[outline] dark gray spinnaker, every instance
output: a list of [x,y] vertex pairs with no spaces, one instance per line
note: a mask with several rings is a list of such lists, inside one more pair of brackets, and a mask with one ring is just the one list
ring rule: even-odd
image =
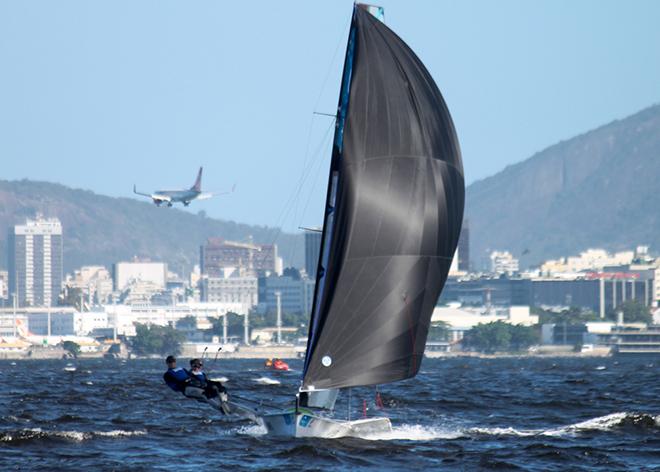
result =
[[441,94],[427,70],[410,48],[390,29],[357,4],[353,13],[344,68],[330,172],[320,259],[301,390],[327,389],[388,383],[416,376],[420,366],[432,313],[447,276],[457,244],[462,222],[464,202],[464,180],[459,145],[451,117]]

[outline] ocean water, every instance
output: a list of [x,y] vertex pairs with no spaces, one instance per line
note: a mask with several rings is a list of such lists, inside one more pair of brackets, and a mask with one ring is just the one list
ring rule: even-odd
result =
[[[660,471],[660,357],[631,359],[603,358],[425,359],[416,379],[379,387],[385,409],[376,409],[374,388],[352,389],[350,406],[344,394],[337,406],[337,414],[358,418],[365,414],[390,416],[394,427],[392,434],[361,439],[322,440],[273,438],[260,427],[241,420],[229,421],[208,406],[182,397],[166,388],[160,379],[165,366],[158,360],[78,360],[75,373],[64,371],[67,361],[0,361],[0,471],[11,470],[152,470],[179,471],[220,470],[457,470],[604,471],[633,470]],[[212,366],[212,376],[227,376],[230,393],[262,403],[261,410],[291,405],[303,363],[291,361],[292,372],[267,372],[259,360],[223,360]]]

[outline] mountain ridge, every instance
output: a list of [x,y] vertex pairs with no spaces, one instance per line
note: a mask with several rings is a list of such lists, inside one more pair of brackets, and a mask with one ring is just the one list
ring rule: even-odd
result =
[[472,183],[466,190],[466,217],[469,221],[473,260],[479,268],[490,250],[510,250],[522,259],[523,265],[537,264],[548,258],[576,254],[585,249],[596,246],[611,250],[631,248],[640,243],[660,247],[660,223],[653,213],[653,208],[660,200],[654,191],[653,178],[660,173],[660,117],[660,105],[656,104],[623,119],[619,119],[549,147],[520,162],[508,166],[493,176]]
[[99,264],[109,267],[115,262],[139,257],[167,262],[170,270],[185,273],[198,263],[200,246],[210,237],[220,237],[230,240],[245,240],[250,236],[259,244],[278,244],[278,254],[285,259],[285,264],[302,266],[303,248],[301,235],[283,233],[279,229],[210,218],[202,212],[195,214],[173,208],[157,207],[151,203],[123,197],[111,197],[97,194],[90,190],[70,188],[61,184],[24,179],[14,181],[0,180],[0,265],[6,268],[8,255],[7,240],[10,228],[40,213],[47,217],[58,217],[63,225],[64,268],[66,273],[83,265]]

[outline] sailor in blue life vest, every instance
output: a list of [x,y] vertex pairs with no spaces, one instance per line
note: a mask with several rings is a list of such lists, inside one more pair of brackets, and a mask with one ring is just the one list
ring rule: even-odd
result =
[[176,358],[171,355],[166,358],[166,363],[169,369],[164,373],[163,378],[166,384],[174,391],[184,393],[186,387],[190,381],[190,374],[187,370],[176,365]]

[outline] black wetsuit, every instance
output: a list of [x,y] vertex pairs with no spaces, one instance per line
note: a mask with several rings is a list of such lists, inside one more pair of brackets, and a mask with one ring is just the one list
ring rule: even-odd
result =
[[198,387],[204,389],[204,393],[208,398],[212,398],[216,397],[221,393],[226,393],[227,391],[225,387],[221,383],[221,382],[209,380],[207,376],[204,372],[200,372],[196,374],[190,372],[190,385]]

